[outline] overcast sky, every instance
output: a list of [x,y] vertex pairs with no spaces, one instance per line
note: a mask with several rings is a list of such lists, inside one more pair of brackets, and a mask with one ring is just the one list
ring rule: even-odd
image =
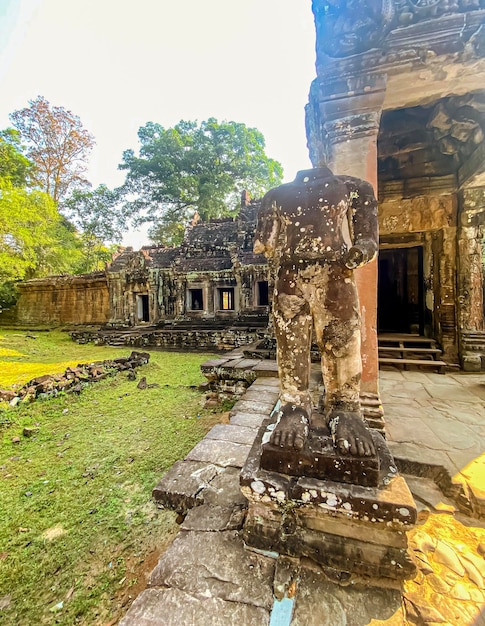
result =
[[[292,180],[296,171],[310,166],[306,145],[304,111],[311,82],[315,76],[315,34],[310,0],[0,0],[0,129],[10,125],[8,114],[27,105],[30,100],[41,94],[53,105],[63,106],[79,116],[83,124],[95,137],[96,145],[91,157],[88,177],[94,186],[103,183],[113,187],[122,183],[124,175],[117,169],[123,150],[130,148],[138,150],[137,129],[150,120],[169,128],[182,119],[203,121],[209,117],[244,123],[261,131],[265,137],[267,155],[283,163],[286,180]],[[124,242],[137,247],[146,242],[142,235],[132,235]]]

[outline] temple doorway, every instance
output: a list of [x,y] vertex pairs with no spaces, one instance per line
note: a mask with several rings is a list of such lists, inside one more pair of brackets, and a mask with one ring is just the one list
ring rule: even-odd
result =
[[149,322],[149,297],[147,293],[142,295],[137,295],[137,315],[138,321]]
[[378,333],[408,333],[424,335],[424,305],[423,254],[423,246],[414,247],[392,248],[381,249],[379,253],[378,311]]

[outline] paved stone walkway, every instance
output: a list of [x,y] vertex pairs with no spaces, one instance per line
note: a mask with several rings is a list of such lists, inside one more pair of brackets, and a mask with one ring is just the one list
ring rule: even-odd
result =
[[401,471],[411,474],[428,476],[434,479],[443,490],[451,494],[455,493],[463,509],[468,509],[476,516],[485,517],[485,374],[454,373],[445,375],[412,371],[380,371],[380,389],[385,415],[387,436],[390,450],[398,461]]
[[[263,377],[257,379],[231,412],[229,424],[215,426],[204,440],[166,474],[155,491],[155,496],[186,516],[178,536],[162,556],[149,581],[149,586],[135,601],[119,626],[233,626],[345,626],[427,624],[485,626],[485,525],[475,518],[484,512],[485,382],[483,375],[451,374],[445,375],[390,371],[381,372],[381,392],[387,425],[389,445],[420,507],[420,524],[409,535],[410,552],[418,567],[416,579],[405,583],[402,589],[369,586],[358,582],[346,587],[334,584],[321,570],[308,561],[255,553],[246,549],[238,534],[244,519],[245,501],[239,489],[239,473],[259,426],[273,406],[278,394],[278,382],[268,369]],[[457,508],[470,512],[474,517],[464,517]]]

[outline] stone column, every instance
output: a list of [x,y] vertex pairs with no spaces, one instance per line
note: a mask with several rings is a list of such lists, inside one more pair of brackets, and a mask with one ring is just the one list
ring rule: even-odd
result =
[[460,340],[460,355],[463,368],[469,371],[478,371],[482,369],[480,352],[472,353],[467,353],[467,343],[471,339],[473,344],[481,340],[482,350],[485,344],[484,301],[484,270],[482,257],[483,251],[485,216],[485,187],[463,189],[460,195],[460,210],[458,228],[457,246],[458,252],[457,264],[458,276],[457,282],[458,302],[458,325]]
[[[373,186],[377,197],[377,139],[386,81],[385,76],[374,76],[356,81],[347,81],[348,92],[339,94],[333,93],[330,88],[319,103],[319,116],[323,125],[322,142],[324,154],[320,155],[335,174],[347,174],[369,181]],[[370,263],[356,271],[356,277],[361,307],[362,323],[362,360],[363,364],[362,393],[378,396],[378,358],[377,335],[377,260]]]

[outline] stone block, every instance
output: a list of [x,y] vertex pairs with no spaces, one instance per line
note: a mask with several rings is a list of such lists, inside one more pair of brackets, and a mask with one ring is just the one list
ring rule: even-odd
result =
[[[329,436],[312,431],[302,451],[275,446],[270,443],[263,444],[260,462],[261,469],[295,476],[324,477],[329,480],[339,480],[346,483],[361,484],[365,486],[377,486],[380,481],[380,451],[384,455],[385,443],[383,439],[377,432],[373,432],[374,443],[378,452],[378,456],[366,457],[355,457],[348,455],[341,455],[335,449]],[[268,430],[264,437],[271,434]]]
[[275,392],[279,393],[280,387],[279,379],[270,377],[258,377],[252,384],[251,389],[257,389],[263,391],[267,391],[271,393]]
[[321,565],[356,576],[400,580],[414,576],[415,568],[407,553],[407,541],[405,532],[416,523],[417,513],[415,503],[403,478],[397,475],[391,459],[387,461],[387,472],[378,486],[364,486],[323,479],[298,477],[261,468],[261,442],[270,420],[268,419],[261,428],[241,474],[241,488],[249,503],[243,534],[247,545],[291,556],[309,557]]
[[383,578],[394,581],[411,578],[415,575],[416,567],[408,555],[406,537],[403,529],[393,532],[382,524],[375,523],[374,529],[371,523],[346,521],[344,518],[332,519],[330,514],[316,510],[288,506],[287,510],[266,504],[250,502],[242,535],[247,544],[261,550],[268,550],[294,557],[307,557],[319,564],[349,578],[365,578],[368,584],[380,586]]
[[166,473],[153,490],[152,494],[157,503],[183,514],[192,508],[204,502],[201,492],[218,473],[221,469],[212,464],[196,461],[177,461],[167,473]]
[[401,626],[405,624],[401,606],[401,596],[399,591],[394,589],[376,587],[371,590],[364,588],[356,588],[352,586],[344,587],[328,582],[324,573],[316,569],[302,568],[291,626],[361,626],[373,623],[383,623],[395,626]]
[[262,413],[269,414],[274,407],[274,403],[272,400],[266,401],[264,399],[264,394],[261,394],[261,398],[259,401],[249,400],[239,400],[236,404],[231,411],[231,416],[237,412],[256,413]]
[[230,423],[234,425],[242,426],[253,429],[258,429],[267,417],[267,413],[250,413],[235,411],[237,412],[232,411],[230,418]]
[[239,483],[239,476],[240,472],[239,468],[226,467],[210,481],[210,483],[203,488],[199,495],[205,503],[216,506],[230,507],[235,506],[247,505],[247,501],[241,491]]
[[184,625],[197,626],[226,626],[230,624],[243,624],[247,626],[267,626],[269,622],[269,612],[263,608],[254,606],[245,602],[224,601],[216,597],[198,597],[175,588],[146,589],[135,601],[125,617],[121,621],[119,626],[180,626]]
[[242,528],[245,515],[245,506],[223,506],[204,504],[189,511],[181,526],[182,530],[191,531],[213,532],[217,531],[238,530]]
[[206,436],[206,438],[222,441],[229,441],[235,443],[247,445],[252,445],[255,437],[255,433],[254,429],[242,426],[231,424],[216,424]]
[[[245,603],[267,610],[271,609],[273,601],[272,587],[275,564],[274,560],[245,550],[243,542],[235,531],[219,532],[187,532],[181,531],[169,549],[162,556],[158,564],[152,573],[149,582],[150,586],[165,586],[174,587],[198,598],[217,598],[233,603]],[[235,623],[233,618],[227,623]],[[179,624],[192,622],[179,621]]]
[[214,464],[223,467],[242,467],[246,460],[248,454],[250,450],[250,446],[231,442],[205,438],[196,445],[189,453],[185,459],[187,461],[196,461]]
[[263,398],[274,405],[278,398],[279,393],[279,389],[272,389],[266,388],[256,387],[255,388],[253,384],[244,394],[244,400],[253,401],[259,401]]
[[456,512],[456,506],[445,496],[443,494],[433,480],[426,478],[407,475],[404,478],[412,493],[415,498],[430,508],[435,512],[452,513]]
[[479,355],[464,355],[462,358],[462,367],[464,371],[471,372],[477,372],[481,371],[482,367],[481,358]]
[[254,372],[256,372],[258,377],[278,377],[278,368],[276,362],[268,360],[266,361],[262,361],[252,368]]

